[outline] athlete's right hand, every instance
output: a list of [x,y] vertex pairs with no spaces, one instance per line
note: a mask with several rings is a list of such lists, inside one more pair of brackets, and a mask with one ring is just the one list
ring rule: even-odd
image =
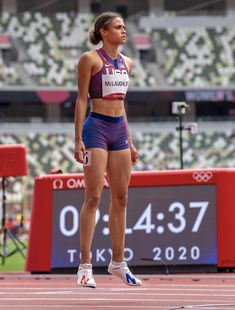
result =
[[85,158],[85,146],[83,142],[84,141],[77,141],[79,142],[75,142],[75,150],[74,157],[76,160],[77,161],[83,164],[84,164],[86,159]]

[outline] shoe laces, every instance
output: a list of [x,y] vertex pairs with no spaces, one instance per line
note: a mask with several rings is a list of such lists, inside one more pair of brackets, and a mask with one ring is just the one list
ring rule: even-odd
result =
[[125,271],[125,273],[127,273],[133,276],[133,275],[128,266],[126,262],[125,263],[124,261],[122,266],[120,266],[120,270],[121,269]]
[[84,267],[80,267],[79,271],[83,271],[81,272],[86,276],[90,278],[93,277],[93,273],[92,268],[88,268],[83,266]]

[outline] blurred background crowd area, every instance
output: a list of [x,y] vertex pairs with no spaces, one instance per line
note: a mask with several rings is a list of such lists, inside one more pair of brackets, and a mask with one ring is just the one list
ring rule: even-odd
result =
[[127,44],[121,48],[121,52],[132,58],[135,63],[131,78],[129,92],[125,102],[133,140],[139,152],[140,160],[133,170],[152,170],[179,169],[179,144],[177,126],[178,119],[172,112],[172,101],[185,101],[188,107],[183,122],[196,122],[199,130],[194,136],[187,132],[183,132],[184,168],[189,169],[214,168],[228,168],[235,167],[235,58],[235,0],[185,0],[181,1],[167,0],[128,1],[120,0],[66,0],[0,0],[0,144],[25,144],[27,151],[28,176],[23,178],[8,178],[7,199],[9,213],[16,218],[22,209],[30,218],[34,181],[35,177],[50,173],[58,168],[64,173],[73,173],[82,172],[82,166],[75,162],[73,155],[74,145],[74,128],[73,124],[74,108],[77,93],[76,84],[76,68],[80,55],[85,51],[96,48],[88,42],[88,33],[97,15],[102,12],[108,10],[119,12],[124,18],[127,30]]
[[1,35],[0,48],[1,52],[0,61],[0,86],[25,86],[30,87],[49,86],[76,87],[76,77],[75,72],[78,59],[82,52],[92,48],[87,39],[87,35],[97,14],[104,10],[118,11],[123,15],[127,27],[128,39],[123,51],[135,61],[130,87],[192,87],[231,86],[235,81],[235,72],[234,55],[235,45],[234,4],[232,0],[216,1],[181,1],[177,3],[169,0],[127,1],[84,1],[80,0],[58,1],[2,1],[2,9],[0,15],[0,31]]

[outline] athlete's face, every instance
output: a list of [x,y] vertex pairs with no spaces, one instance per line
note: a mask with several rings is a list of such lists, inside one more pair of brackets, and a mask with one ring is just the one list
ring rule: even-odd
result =
[[118,17],[109,22],[108,27],[103,33],[103,38],[106,38],[110,43],[119,45],[120,44],[125,44],[126,40],[126,30],[125,25],[122,19]]

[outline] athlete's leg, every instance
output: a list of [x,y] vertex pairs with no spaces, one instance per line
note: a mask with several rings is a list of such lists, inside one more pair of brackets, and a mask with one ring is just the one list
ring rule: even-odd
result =
[[139,279],[132,274],[124,260],[125,231],[126,225],[126,210],[128,191],[128,187],[130,179],[131,173],[131,158],[129,148],[121,151],[115,151],[109,152],[109,156],[107,170],[108,175],[111,194],[111,200],[109,216],[109,223],[110,233],[112,241],[112,248],[113,252],[112,259],[108,267],[108,272],[113,275],[119,277],[125,284],[133,286],[139,286],[143,283]]
[[112,259],[117,262],[124,262],[124,247],[125,239],[126,217],[126,210],[128,191],[128,187],[130,179],[131,173],[131,158],[129,149],[123,149],[125,150],[114,151],[110,151],[108,157],[107,174],[110,188],[111,198],[109,214],[109,225],[110,233],[112,244],[112,248],[113,254]]
[[80,216],[80,240],[81,260],[81,264],[87,263],[86,264],[90,263],[90,250],[95,228],[95,221],[96,211],[99,205],[101,193],[103,188],[104,182],[104,174],[106,169],[107,163],[108,153],[106,150],[99,148],[91,148],[91,166],[84,166],[85,190],[85,198],[84,203],[81,209]]

